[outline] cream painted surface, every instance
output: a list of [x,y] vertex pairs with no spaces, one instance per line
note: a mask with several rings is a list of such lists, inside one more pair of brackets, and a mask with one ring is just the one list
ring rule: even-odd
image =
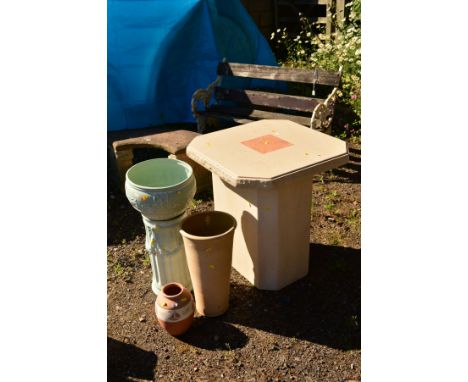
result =
[[[215,210],[224,211],[234,216],[238,224],[234,237],[233,256],[233,267],[259,289],[278,290],[308,274],[309,254],[309,233],[311,213],[311,199],[312,175],[346,164],[349,158],[347,143],[319,132],[287,120],[262,120],[196,137],[187,147],[187,156],[213,172],[213,185]],[[269,134],[275,135],[293,145],[265,153],[261,153],[241,143]]]
[[309,229],[311,202],[311,190],[312,182],[309,176],[292,180],[267,189],[255,187],[247,188],[235,188],[223,181],[213,173],[214,206],[216,210],[227,212],[234,216],[238,224],[234,237],[233,252],[233,267],[257,288],[268,290],[278,290],[303,277],[308,273],[309,255]]
[[[188,156],[203,166],[219,176],[228,183],[234,186],[257,183],[267,187],[287,176],[317,173],[345,164],[348,160],[348,152],[347,143],[338,139],[290,121],[286,120],[261,120],[196,137],[188,146],[186,151]],[[292,144],[293,145],[263,154],[241,143],[268,134],[274,135]]]

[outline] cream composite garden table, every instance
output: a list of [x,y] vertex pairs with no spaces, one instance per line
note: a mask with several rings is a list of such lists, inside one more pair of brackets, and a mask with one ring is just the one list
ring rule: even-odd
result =
[[188,146],[186,151],[188,156],[212,172],[215,210],[227,212],[236,218],[238,225],[234,238],[233,257],[233,267],[259,289],[278,290],[308,274],[312,175],[346,164],[348,160],[348,148],[346,142],[287,120],[261,120],[196,137]]

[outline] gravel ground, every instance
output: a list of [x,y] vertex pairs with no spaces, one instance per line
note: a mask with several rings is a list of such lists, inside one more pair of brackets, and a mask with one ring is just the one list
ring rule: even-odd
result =
[[[215,318],[196,317],[192,328],[180,338],[171,337],[158,325],[154,312],[155,297],[151,290],[151,269],[144,251],[144,229],[140,214],[132,209],[125,197],[117,190],[109,175],[108,196],[108,381],[215,381],[219,380],[264,381],[359,381],[361,377],[360,324],[360,145],[351,145],[351,162],[343,167],[315,177],[312,192],[313,205],[310,229],[310,268],[308,276],[277,292],[256,290],[234,269],[231,275],[230,309],[223,316]],[[196,197],[190,212],[213,209],[212,196],[207,193]]]

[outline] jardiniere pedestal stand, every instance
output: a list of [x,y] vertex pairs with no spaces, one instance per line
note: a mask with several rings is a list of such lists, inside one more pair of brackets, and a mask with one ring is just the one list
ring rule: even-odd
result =
[[182,238],[179,232],[182,220],[186,217],[185,213],[173,219],[157,221],[143,218],[146,231],[146,236],[145,247],[150,260],[152,271],[152,290],[158,295],[163,285],[172,282],[178,282],[185,286],[190,290],[192,290],[191,280],[187,268],[187,263]]
[[188,264],[194,290],[196,306],[197,311],[202,315],[211,317],[223,314],[229,308],[229,293],[230,287],[229,283],[231,270],[233,237],[236,226],[236,221],[231,215],[218,211],[210,211],[191,215],[183,220],[180,232],[183,238]]
[[146,249],[150,259],[152,270],[152,289],[155,294],[159,294],[162,286],[172,282],[178,282],[190,290],[192,289],[190,277],[188,270],[183,243],[179,232],[181,220],[185,217],[185,211],[196,192],[196,184],[192,169],[187,163],[173,159],[159,158],[141,162],[130,168],[127,172],[125,185],[126,195],[132,206],[142,214],[146,232]]
[[313,175],[345,164],[348,160],[348,150],[346,142],[287,120],[262,120],[196,137],[187,147],[187,155],[213,173],[213,182],[214,204],[216,210],[227,212],[234,216],[239,225],[234,238],[233,267],[259,289],[278,290],[306,275],[308,271],[309,255],[309,236],[311,212],[311,191]]

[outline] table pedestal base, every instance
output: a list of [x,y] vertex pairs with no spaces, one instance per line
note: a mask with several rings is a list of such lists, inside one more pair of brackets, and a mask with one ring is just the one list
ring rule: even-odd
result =
[[301,176],[291,177],[268,187],[249,186],[234,187],[221,180],[217,175],[213,174],[213,188],[215,209],[229,213],[237,219],[238,227],[235,232],[233,251],[233,267],[257,288],[267,290],[278,290],[307,275],[309,263],[310,223],[311,213],[311,194],[312,180],[311,176]]

